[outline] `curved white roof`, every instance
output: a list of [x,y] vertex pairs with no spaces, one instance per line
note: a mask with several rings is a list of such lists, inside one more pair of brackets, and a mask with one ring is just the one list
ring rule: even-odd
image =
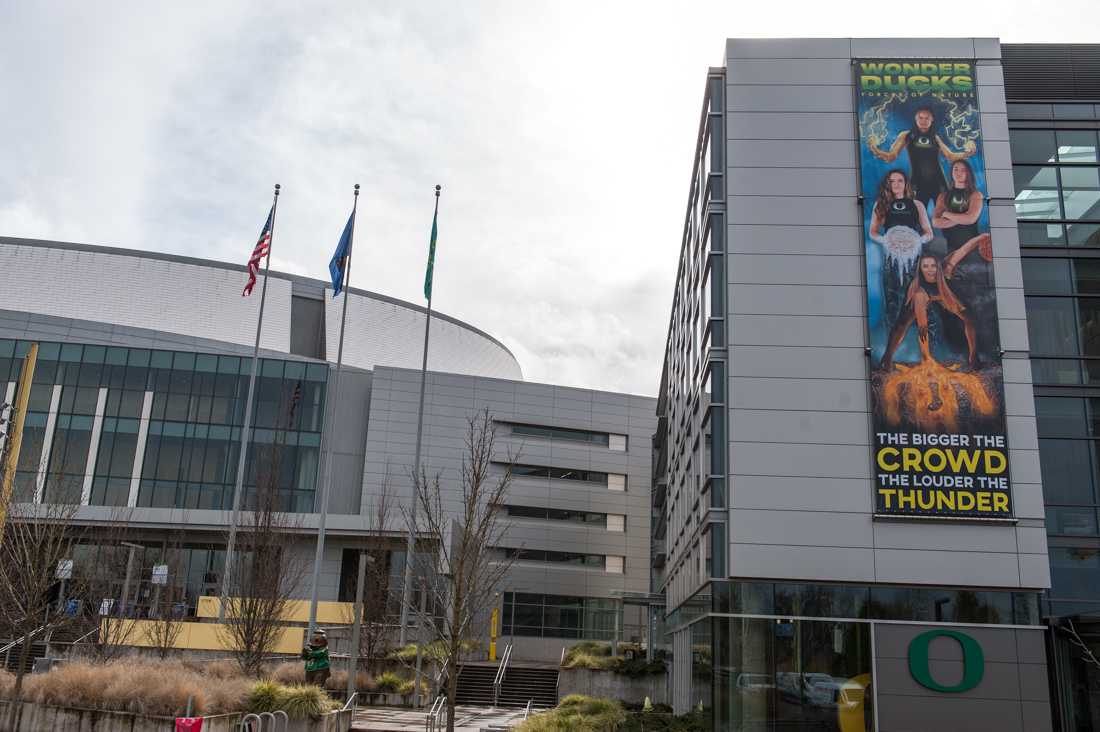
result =
[[[0,307],[57,317],[74,318],[185,335],[252,347],[259,304],[259,287],[251,298],[240,297],[245,280],[244,267],[215,261],[132,250],[58,242],[0,237],[0,269],[5,297]],[[420,369],[425,309],[418,305],[354,288],[350,290],[343,363],[368,370],[378,365]],[[509,379],[523,379],[517,360],[504,345],[481,330],[433,310],[428,370]],[[326,354],[331,362],[336,360],[341,300],[333,300],[326,282],[272,271],[268,286],[261,346],[270,351],[290,353],[291,293],[326,298]]]

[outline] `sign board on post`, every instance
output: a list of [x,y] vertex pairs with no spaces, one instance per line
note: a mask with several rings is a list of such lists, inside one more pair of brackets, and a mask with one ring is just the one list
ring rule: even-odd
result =
[[161,565],[154,565],[152,569],[151,583],[155,585],[163,585],[167,584],[168,570],[168,565],[163,564]]
[[854,62],[857,85],[871,387],[876,514],[1006,519],[1012,516],[1002,370],[982,134],[973,59],[863,59]]
[[58,562],[55,574],[55,578],[61,580],[68,580],[72,578],[73,566],[73,559],[63,559],[58,561]]

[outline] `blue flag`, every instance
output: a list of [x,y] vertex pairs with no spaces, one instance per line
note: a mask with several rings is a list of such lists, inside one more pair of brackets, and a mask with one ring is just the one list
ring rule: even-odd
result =
[[354,218],[354,210],[348,220],[329,265],[334,298],[344,290],[348,263],[351,253]]

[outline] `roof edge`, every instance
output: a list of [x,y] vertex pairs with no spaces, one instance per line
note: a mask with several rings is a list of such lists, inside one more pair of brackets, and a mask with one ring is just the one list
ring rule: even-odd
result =
[[[246,266],[220,261],[167,253],[91,244],[4,236],[0,236],[0,244],[77,251],[158,260],[233,271],[246,272]],[[452,316],[447,315],[433,308],[432,316],[459,326],[487,339],[504,350],[514,361],[522,374],[522,366],[509,348],[498,339],[481,329]],[[360,296],[400,306],[422,313],[427,313],[426,307],[387,295],[349,286],[347,291]],[[269,275],[283,280],[331,289],[330,282],[285,272],[270,271]]]

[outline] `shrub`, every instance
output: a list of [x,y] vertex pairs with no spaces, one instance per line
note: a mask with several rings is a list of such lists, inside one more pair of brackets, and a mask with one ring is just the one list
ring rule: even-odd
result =
[[567,731],[586,732],[605,732],[616,729],[626,721],[626,715],[621,706],[615,701],[578,695],[570,695],[562,699],[555,709],[531,717],[516,728],[517,732],[562,732]]
[[397,693],[404,681],[400,676],[393,672],[387,671],[378,676],[376,680],[376,685],[377,691],[384,693]]
[[274,681],[260,681],[253,684],[248,699],[248,712],[257,713],[272,712],[282,707],[286,687]]
[[54,706],[78,707],[111,711],[123,711],[160,716],[175,716],[185,713],[189,698],[193,714],[208,714],[223,711],[235,711],[242,695],[240,684],[205,677],[174,661],[128,660],[116,663],[96,665],[80,662],[67,663],[44,674],[32,674],[25,678],[24,697],[33,702]]
[[[637,657],[631,661],[622,656],[611,655],[611,645],[606,643],[587,641],[572,646],[566,653],[562,668],[571,669],[585,669],[597,671],[609,671],[631,677],[636,677],[664,673],[666,669],[664,663],[658,659],[648,663],[644,658]],[[637,654],[641,652],[636,644],[625,644],[619,644],[622,650],[633,650]]]
[[298,686],[284,687],[282,691],[281,709],[286,712],[290,720],[301,720],[318,717],[332,708],[333,704],[327,693],[319,687],[314,685],[302,685]]

